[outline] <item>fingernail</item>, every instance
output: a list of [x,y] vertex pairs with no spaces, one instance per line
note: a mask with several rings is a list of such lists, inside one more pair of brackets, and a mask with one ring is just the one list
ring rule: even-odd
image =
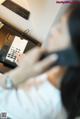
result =
[[50,55],[49,57],[52,61],[56,61],[58,59],[58,55],[56,54],[52,54],[54,55]]

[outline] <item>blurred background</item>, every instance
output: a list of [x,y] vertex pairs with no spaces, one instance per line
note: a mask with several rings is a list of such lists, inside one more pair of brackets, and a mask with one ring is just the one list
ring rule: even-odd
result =
[[29,10],[31,12],[30,19],[32,22],[34,28],[37,34],[45,40],[48,34],[50,28],[52,24],[56,17],[56,16],[60,9],[61,5],[62,4],[56,4],[56,0],[11,0],[13,1],[25,8]]

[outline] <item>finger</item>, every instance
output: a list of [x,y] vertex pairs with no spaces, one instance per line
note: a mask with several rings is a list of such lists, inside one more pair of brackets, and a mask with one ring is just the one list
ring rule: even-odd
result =
[[15,61],[17,65],[21,64],[21,61],[22,63],[25,57],[25,54],[17,54],[16,56],[16,60]]
[[51,64],[55,63],[57,61],[58,57],[59,56],[55,54],[53,55],[52,55],[48,57],[42,61],[37,64],[36,64],[35,68],[36,72],[42,73],[47,69],[48,69],[49,66],[51,66]]
[[46,49],[37,47],[35,48],[34,48],[27,53],[26,54],[25,60],[28,61],[29,59],[29,62],[33,63],[37,62],[43,52],[45,52],[45,50]]

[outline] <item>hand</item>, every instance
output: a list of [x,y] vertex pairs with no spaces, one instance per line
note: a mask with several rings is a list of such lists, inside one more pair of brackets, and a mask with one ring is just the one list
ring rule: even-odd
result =
[[44,51],[45,53],[45,49],[37,48],[35,48],[33,49],[27,53],[26,53],[24,58],[23,58],[21,63],[20,63],[19,67],[18,67],[12,71],[7,74],[12,78],[15,85],[19,85],[17,84],[21,83],[27,79],[31,78],[32,77],[36,76],[44,72],[45,70],[46,69],[57,60],[58,56],[55,54],[48,57],[41,61],[39,61],[39,59],[41,56]]
[[50,55],[50,56],[46,58],[41,61],[39,61],[40,58],[43,53],[47,51],[46,50],[41,48],[35,48],[33,49],[24,55],[23,56],[22,60],[19,66],[21,67],[25,67],[29,69],[27,70],[30,70],[30,74],[32,69],[32,74],[35,73],[33,74],[38,75],[42,73],[52,64],[58,59],[58,56],[56,54]]

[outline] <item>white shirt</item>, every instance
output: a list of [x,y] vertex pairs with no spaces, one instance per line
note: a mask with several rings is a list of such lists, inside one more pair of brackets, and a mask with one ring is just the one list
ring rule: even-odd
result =
[[12,119],[66,119],[66,115],[62,107],[60,95],[60,91],[51,85],[48,81],[46,75],[44,75],[39,77],[38,76],[37,80],[44,80],[44,84],[43,82],[40,86],[37,87],[33,85],[31,89],[26,91],[26,93],[21,89],[15,90],[17,89],[9,90],[5,90],[1,88],[0,89],[0,113],[6,112],[8,116]]

